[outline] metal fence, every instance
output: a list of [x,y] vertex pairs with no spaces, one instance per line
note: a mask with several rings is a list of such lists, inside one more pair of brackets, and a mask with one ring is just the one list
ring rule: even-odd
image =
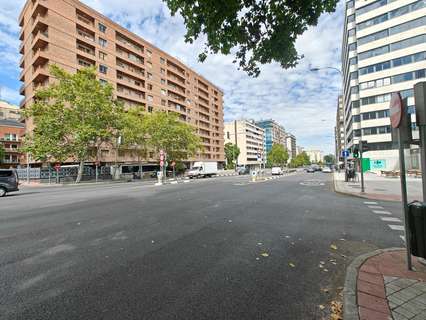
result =
[[[29,175],[29,180],[38,180],[42,182],[45,181],[70,182],[75,180],[78,174],[78,166],[71,166],[69,167],[61,167],[57,172],[53,167],[47,168],[21,168],[16,170],[20,180],[28,180],[28,173]],[[97,178],[100,180],[105,180],[112,179],[111,174],[111,167],[107,166],[98,167]],[[89,166],[85,166],[83,171],[82,180],[85,181],[92,180],[96,179],[96,168]]]

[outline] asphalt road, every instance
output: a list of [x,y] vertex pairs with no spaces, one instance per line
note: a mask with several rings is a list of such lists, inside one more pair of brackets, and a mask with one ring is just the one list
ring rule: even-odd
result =
[[[392,230],[365,204],[366,200],[333,193],[331,175],[319,173],[311,174],[301,173],[264,182],[248,183],[249,176],[199,180],[184,184],[156,187],[150,184],[133,183],[112,185],[29,189],[15,195],[0,199],[0,319],[186,319],[320,319],[328,314],[328,308],[321,310],[318,305],[327,306],[330,301],[339,298],[346,266],[357,255],[379,248],[402,246],[401,231]],[[378,203],[396,214],[401,210],[398,203]]]

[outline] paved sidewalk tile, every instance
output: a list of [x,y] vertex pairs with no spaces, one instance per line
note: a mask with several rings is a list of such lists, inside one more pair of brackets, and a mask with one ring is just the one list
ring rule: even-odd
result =
[[414,271],[408,271],[406,267],[405,254],[404,250],[390,251],[368,258],[358,270],[357,281],[357,295],[358,315],[360,320],[426,320],[426,267],[422,265],[413,257]]

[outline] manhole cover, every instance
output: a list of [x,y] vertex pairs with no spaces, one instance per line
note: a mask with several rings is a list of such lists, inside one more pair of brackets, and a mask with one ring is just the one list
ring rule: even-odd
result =
[[309,186],[321,186],[325,185],[325,183],[319,180],[307,180],[299,183],[302,185]]

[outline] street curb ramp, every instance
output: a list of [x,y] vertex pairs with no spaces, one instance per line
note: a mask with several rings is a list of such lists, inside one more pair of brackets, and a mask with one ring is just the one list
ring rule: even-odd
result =
[[366,260],[374,256],[387,252],[397,251],[404,250],[404,248],[388,248],[386,249],[381,249],[366,253],[355,258],[347,268],[343,292],[343,297],[344,301],[343,303],[344,315],[343,320],[360,320],[357,301],[357,282],[358,272],[361,267]]

